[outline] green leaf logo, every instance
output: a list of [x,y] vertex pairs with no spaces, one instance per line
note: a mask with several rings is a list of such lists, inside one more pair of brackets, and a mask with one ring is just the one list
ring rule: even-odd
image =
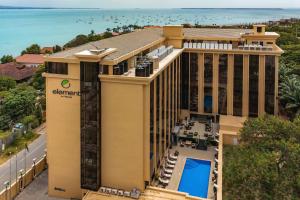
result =
[[69,80],[64,80],[61,82],[61,86],[66,89],[70,88],[71,84],[70,84]]

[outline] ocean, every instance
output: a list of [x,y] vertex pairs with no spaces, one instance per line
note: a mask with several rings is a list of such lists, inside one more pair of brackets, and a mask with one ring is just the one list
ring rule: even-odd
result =
[[194,23],[209,25],[215,24],[220,25],[254,23],[265,22],[271,20],[277,20],[285,18],[300,17],[300,9],[116,9],[112,10],[100,9],[0,9],[0,56],[6,54],[19,55],[22,50],[34,43],[44,46],[63,45],[80,33],[87,34],[92,30],[99,34],[109,28],[131,24],[144,25],[152,25],[181,24],[185,23],[196,24]]

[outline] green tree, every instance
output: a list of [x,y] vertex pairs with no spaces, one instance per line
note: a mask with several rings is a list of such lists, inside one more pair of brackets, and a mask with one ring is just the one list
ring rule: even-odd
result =
[[45,66],[43,65],[41,65],[38,69],[33,76],[31,80],[31,84],[36,90],[40,90],[44,91],[45,89],[45,79],[42,75],[45,71]]
[[53,48],[53,53],[55,53],[59,52],[63,50],[61,46],[57,45],[56,44]]
[[25,116],[30,115],[34,112],[35,108],[35,103],[37,94],[35,89],[29,86],[21,85],[16,88],[10,90],[8,95],[4,98],[1,108],[1,115],[5,114],[9,116],[13,122],[16,122],[21,119]]
[[290,78],[286,80],[280,84],[280,101],[284,103],[284,107],[287,112],[291,114],[290,115],[292,118],[298,115],[300,115],[300,79],[297,77],[290,77]]
[[0,79],[0,91],[7,91],[16,87],[16,81],[9,77],[7,77],[1,76]]
[[85,44],[89,42],[88,36],[84,35],[80,34],[82,35],[75,36],[77,37],[75,38],[64,45],[64,48],[70,48],[75,47],[80,45]]
[[35,128],[39,126],[39,122],[38,118],[34,115],[28,115],[30,116],[26,116],[20,121],[25,125],[26,129],[30,131],[30,130]]
[[2,64],[9,63],[14,61],[14,59],[12,55],[6,55],[2,56],[2,58],[0,60]]
[[28,54],[40,54],[41,50],[40,46],[37,44],[33,44],[21,52],[21,55]]
[[8,125],[10,125],[12,120],[11,119],[9,115],[4,113],[0,115],[0,130],[7,130],[11,127]]
[[271,200],[275,199],[286,200],[296,200],[300,195],[300,136],[300,118],[294,120],[294,122],[283,120],[274,116],[265,116],[259,118],[247,120],[240,132],[240,146],[225,146],[224,151],[223,176],[223,196],[225,200],[240,199],[246,200],[261,199]]

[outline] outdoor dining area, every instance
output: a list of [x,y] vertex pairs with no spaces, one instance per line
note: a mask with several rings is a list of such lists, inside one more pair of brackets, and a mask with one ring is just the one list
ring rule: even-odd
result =
[[175,146],[179,145],[181,147],[188,147],[201,150],[207,150],[208,146],[217,146],[219,141],[218,140],[219,136],[218,129],[218,124],[214,123],[212,119],[208,119],[204,120],[203,119],[199,119],[192,117],[194,118],[187,118],[184,120],[177,122],[176,125],[173,130],[172,135],[172,144]]

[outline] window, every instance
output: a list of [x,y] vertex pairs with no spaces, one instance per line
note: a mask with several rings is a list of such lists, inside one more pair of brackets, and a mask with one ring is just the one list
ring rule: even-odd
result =
[[189,100],[188,102],[189,86],[189,53],[183,53],[182,56],[181,74],[181,109],[187,109],[190,107],[188,106]]
[[58,74],[68,75],[68,64],[66,63],[49,62],[48,62],[45,63],[46,69],[46,71],[47,73]]
[[275,94],[275,56],[266,56],[265,68],[265,109],[266,113],[270,114],[274,114],[274,110]]
[[250,55],[249,64],[249,116],[252,117],[257,117],[258,115],[258,91],[259,85],[258,87],[259,68],[259,56],[257,55]]
[[233,110],[233,115],[236,116],[242,116],[243,95],[243,55],[234,55],[234,87]]
[[227,79],[228,61],[228,55],[226,54],[221,54],[219,58],[219,84],[218,93],[219,91],[218,98],[218,110],[219,114],[227,115]]
[[262,32],[262,27],[257,27],[257,32],[260,33]]
[[212,90],[213,72],[213,54],[205,54],[204,57],[204,112],[207,113],[212,113],[212,107],[213,103],[212,94]]
[[190,55],[190,92],[190,111],[198,112],[198,54],[192,53]]
[[100,168],[101,154],[100,150],[101,136],[101,127],[100,129],[101,115],[97,114],[102,112],[100,110],[101,100],[99,95],[100,91],[100,83],[98,78],[99,70],[99,63],[87,62],[80,62],[80,71],[81,91],[82,91],[80,104],[81,114],[81,124],[80,122],[81,130],[81,188],[86,189],[97,191],[100,186],[100,179],[101,181],[100,172],[101,172]]

